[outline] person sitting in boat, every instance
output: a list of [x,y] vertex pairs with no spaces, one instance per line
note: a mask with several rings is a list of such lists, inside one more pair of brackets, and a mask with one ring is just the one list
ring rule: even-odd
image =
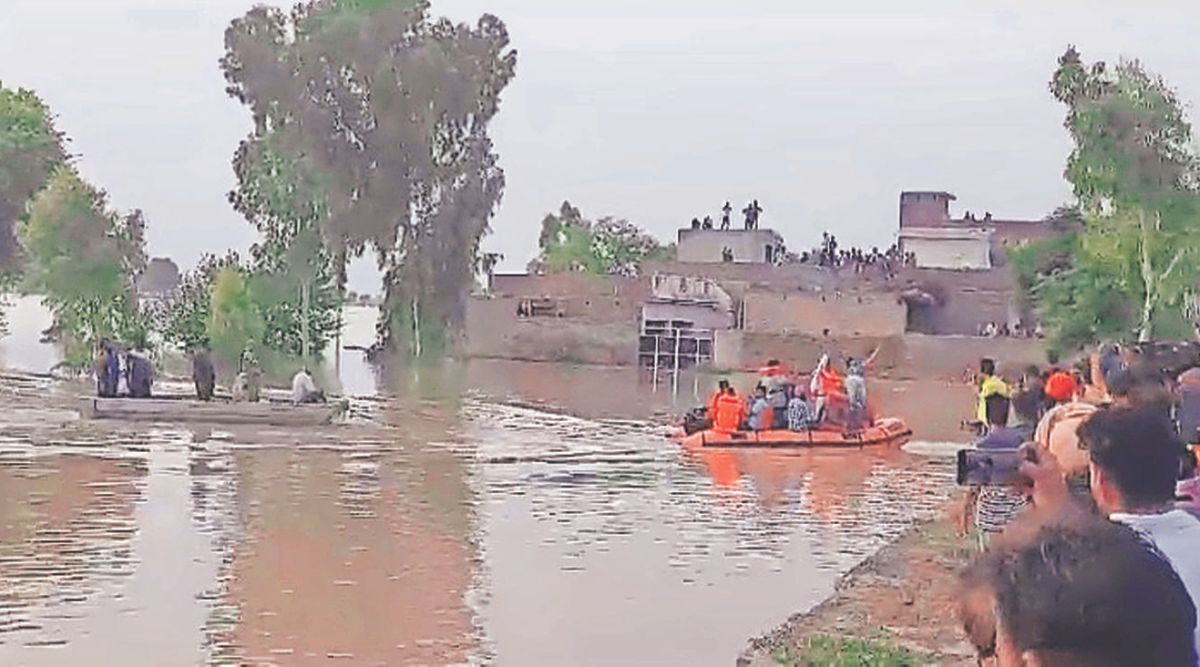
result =
[[318,389],[311,375],[305,366],[297,372],[293,378],[292,387],[292,400],[295,405],[320,403],[324,403],[326,399],[323,391]]
[[143,354],[130,349],[126,354],[126,375],[128,391],[131,398],[152,398],[153,368],[150,360]]
[[215,387],[215,371],[208,346],[202,344],[195,348],[192,355],[192,375],[198,399],[202,401],[209,401],[213,398]]
[[812,410],[805,392],[799,388],[793,388],[792,396],[789,400],[787,411],[787,429],[796,432],[803,432],[809,430],[812,426]]
[[768,430],[773,426],[774,412],[767,399],[767,389],[760,383],[755,390],[755,396],[750,406],[748,422],[749,430],[754,431]]
[[745,416],[746,408],[740,397],[736,395],[735,389],[731,385],[717,400],[715,413],[713,419],[714,430],[721,433],[733,433],[741,429]]

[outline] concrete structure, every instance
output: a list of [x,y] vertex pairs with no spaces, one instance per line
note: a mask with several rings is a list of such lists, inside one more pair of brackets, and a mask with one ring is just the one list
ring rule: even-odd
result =
[[987,270],[992,268],[992,234],[989,230],[969,227],[958,228],[942,227],[913,227],[901,229],[899,235],[899,248],[905,256],[913,254],[917,268],[956,270]]
[[905,191],[900,194],[900,215],[899,224],[901,228],[921,226],[942,226],[950,221],[950,202],[955,201],[956,197],[951,193],[939,191]]
[[784,249],[783,239],[777,232],[767,229],[745,230],[689,229],[679,229],[677,247],[677,260],[684,263],[707,264],[724,263],[726,251],[732,252],[732,263],[772,264],[782,260]]
[[903,300],[894,293],[878,292],[834,293],[803,291],[791,292],[751,291],[744,296],[743,330],[754,333],[770,333],[805,336],[818,339],[883,338],[904,335],[908,310]]

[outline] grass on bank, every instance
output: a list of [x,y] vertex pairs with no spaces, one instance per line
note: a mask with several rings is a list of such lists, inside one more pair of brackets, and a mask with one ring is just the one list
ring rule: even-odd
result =
[[780,647],[771,654],[777,664],[789,667],[913,667],[930,664],[934,661],[932,656],[912,652],[881,641],[837,637],[829,635],[816,635],[805,640],[799,656],[789,647]]

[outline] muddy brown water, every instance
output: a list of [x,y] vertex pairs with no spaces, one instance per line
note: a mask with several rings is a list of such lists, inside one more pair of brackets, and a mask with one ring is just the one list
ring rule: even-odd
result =
[[[636,371],[486,361],[385,377],[390,397],[356,399],[354,425],[302,432],[240,432],[78,423],[52,399],[71,390],[38,380],[0,380],[0,602],[0,665],[403,664],[730,664],[749,639],[825,598],[838,576],[944,503],[953,483],[949,458],[917,456],[896,448],[795,452],[687,452],[665,437],[664,420],[707,392],[711,378],[654,379]],[[962,439],[956,425],[970,405],[969,391],[943,383],[894,383],[878,380],[870,386],[883,411],[911,417],[922,440]],[[366,385],[363,367],[343,358],[350,385]]]

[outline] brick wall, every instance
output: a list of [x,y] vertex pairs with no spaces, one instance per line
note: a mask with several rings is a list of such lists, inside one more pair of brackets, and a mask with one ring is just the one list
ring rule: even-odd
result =
[[896,294],[875,292],[778,292],[750,291],[744,298],[744,328],[749,332],[792,334],[820,337],[827,335],[837,338],[852,338],[867,337],[882,338],[901,335],[905,332],[907,307]]
[[559,361],[614,365],[631,365],[636,363],[637,331],[634,321],[600,321],[584,317],[517,318],[516,311],[519,298],[499,297],[492,299],[473,299],[468,303],[465,348],[465,355],[471,357],[513,359],[535,361]]

